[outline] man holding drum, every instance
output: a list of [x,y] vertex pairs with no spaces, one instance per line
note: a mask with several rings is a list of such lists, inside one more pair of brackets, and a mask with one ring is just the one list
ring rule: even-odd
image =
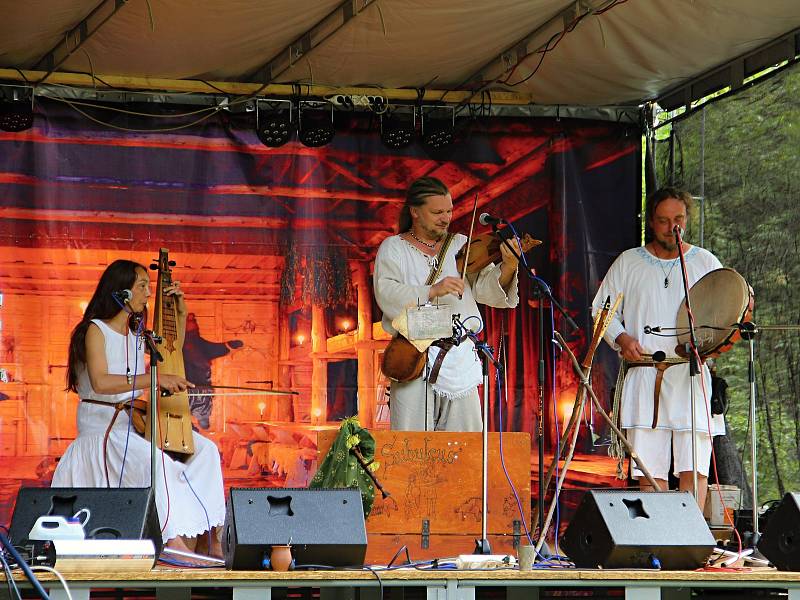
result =
[[[608,296],[613,302],[619,293],[624,294],[619,309],[605,335],[605,339],[623,358],[623,367],[626,371],[622,390],[618,390],[620,423],[633,447],[664,491],[668,489],[668,472],[671,460],[682,491],[693,491],[693,465],[691,431],[691,381],[694,381],[698,486],[697,500],[701,508],[705,502],[712,440],[710,436],[723,433],[722,419],[710,417],[711,378],[707,366],[702,367],[705,392],[699,375],[690,379],[688,362],[676,355],[675,325],[685,295],[675,229],[685,230],[692,197],[686,192],[668,186],[653,193],[647,200],[646,219],[653,238],[644,246],[627,250],[616,259],[607,273],[593,302],[593,313],[597,313]],[[719,260],[707,250],[682,242],[689,287],[710,271],[721,268]],[[638,480],[642,490],[653,489],[632,463],[632,476]],[[660,327],[664,332],[660,335],[644,333],[646,328]],[[653,355],[666,354],[664,359],[654,363]]]

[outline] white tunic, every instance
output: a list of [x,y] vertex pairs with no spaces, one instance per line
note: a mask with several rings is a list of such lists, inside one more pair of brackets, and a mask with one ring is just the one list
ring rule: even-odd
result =
[[[425,284],[430,272],[433,259],[396,234],[385,239],[378,249],[374,271],[374,287],[377,301],[383,312],[382,324],[385,331],[393,335],[397,332],[392,328],[391,323],[406,307],[427,302],[431,286]],[[513,308],[519,303],[516,273],[507,293],[499,284],[500,265],[490,264],[481,271],[476,278],[469,276],[461,299],[451,294],[440,298],[438,303],[452,305],[454,313],[460,313],[462,322],[471,315],[481,317],[476,302],[499,308]],[[456,265],[455,256],[468,239],[464,234],[455,234],[445,255],[437,282],[445,277],[461,277]]]
[[[664,337],[644,333],[644,326],[670,328],[676,327],[678,310],[684,298],[679,259],[662,260],[654,256],[642,246],[624,251],[614,262],[605,277],[593,301],[593,315],[599,311],[608,296],[613,304],[619,292],[623,294],[623,301],[605,335],[606,341],[616,350],[620,349],[614,340],[624,332],[637,339],[647,354],[662,350],[669,357],[675,357],[676,336]],[[665,370],[661,388],[657,429],[691,431],[691,392],[688,363],[672,366]],[[652,428],[656,368],[636,367],[628,370],[623,386],[620,417],[622,428]],[[712,253],[693,245],[685,254],[689,288],[709,271],[721,268],[721,263]],[[698,432],[709,432],[708,422],[711,382],[708,368],[704,365],[702,371],[705,380],[706,400],[705,404],[700,378],[695,376],[696,426]],[[712,434],[723,433],[722,419],[718,416],[712,419]],[[661,335],[676,333],[667,329]],[[669,284],[665,289],[664,281],[668,276]]]
[[[390,323],[408,307],[427,302],[431,286],[425,284],[431,270],[433,259],[396,234],[384,240],[378,250],[375,263],[373,283],[377,302],[383,311],[382,323],[384,330],[393,335],[397,333]],[[439,298],[439,304],[448,304],[468,327],[480,318],[477,302],[496,307],[509,308],[518,305],[517,280],[516,273],[507,293],[498,282],[501,274],[500,265],[490,264],[476,276],[468,276],[461,300],[453,294]],[[458,399],[473,396],[482,378],[480,362],[475,354],[473,340],[467,340],[448,352],[440,370],[437,382],[433,389],[437,396]],[[437,281],[445,277],[460,277],[454,257],[467,240],[465,235],[455,234],[446,254]],[[416,428],[404,416],[396,413],[402,404],[401,396],[415,386],[408,384],[392,384],[392,424],[401,424],[399,428]],[[463,429],[480,428],[480,412],[477,410],[477,422],[451,425]],[[428,357],[429,365],[439,348],[433,348]],[[425,391],[418,400],[419,407],[424,406]],[[418,402],[415,397],[408,403],[409,409]],[[423,412],[420,407],[415,412]]]
[[[114,412],[112,405],[131,398],[131,393],[107,395],[94,393],[85,367],[79,372],[77,387],[81,398],[109,402],[109,407],[83,402],[79,402],[77,414],[78,437],[72,442],[58,463],[51,486],[59,487],[148,487],[150,483],[150,444],[130,427],[127,412],[120,411],[108,439],[108,471],[110,482],[106,482],[103,452],[103,438]],[[214,443],[193,431],[195,452],[184,464],[158,452],[155,499],[164,541],[180,536],[193,537],[223,523],[225,516],[225,503],[219,452]],[[146,377],[143,347],[137,348],[135,335],[122,336],[100,320],[92,320],[104,335],[108,373],[126,375],[126,356],[131,374],[136,373],[138,377]]]

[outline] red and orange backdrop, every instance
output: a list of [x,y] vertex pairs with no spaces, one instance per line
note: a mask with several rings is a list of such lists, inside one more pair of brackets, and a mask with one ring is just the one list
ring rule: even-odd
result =
[[[620,250],[637,244],[641,177],[639,131],[630,125],[562,119],[479,118],[459,120],[454,147],[434,156],[417,143],[404,150],[388,150],[381,142],[374,116],[337,114],[337,133],[331,145],[309,149],[295,140],[280,148],[265,148],[255,135],[251,113],[222,113],[192,126],[190,118],[172,120],[86,109],[86,115],[44,100],[37,104],[35,126],[24,133],[0,133],[0,365],[8,380],[0,384],[0,523],[7,523],[19,485],[48,485],[56,461],[76,434],[75,413],[78,398],[64,391],[68,340],[105,265],[119,257],[150,264],[161,248],[168,248],[192,314],[185,352],[188,374],[208,395],[196,402],[197,426],[221,448],[226,485],[304,485],[315,466],[316,433],[357,412],[366,427],[387,427],[386,386],[377,366],[386,340],[371,290],[372,263],[379,243],[393,232],[406,185],[417,176],[437,176],[450,186],[455,205],[453,230],[467,233],[475,195],[479,210],[502,216],[544,243],[527,255],[531,264],[583,329],[571,333],[557,315],[555,323],[580,356],[590,324],[588,307],[601,276]],[[507,361],[507,396],[491,391],[491,428],[535,433],[538,413],[538,303],[528,280],[520,278],[521,305],[513,311],[486,311],[487,337]],[[566,358],[548,356],[544,424],[549,448],[571,407],[577,386]],[[595,432],[581,431],[581,452],[601,456],[605,449],[595,445],[606,429],[595,419]],[[598,394],[607,399],[612,378],[604,350],[594,376]],[[253,389],[223,393],[210,384]],[[550,340],[549,309],[546,305],[546,338]]]

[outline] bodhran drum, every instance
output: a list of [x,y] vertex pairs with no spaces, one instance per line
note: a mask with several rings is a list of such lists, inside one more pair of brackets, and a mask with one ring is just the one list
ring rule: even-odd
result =
[[[695,331],[700,355],[705,358],[717,356],[731,349],[733,345],[740,337],[737,324],[750,321],[754,304],[753,290],[739,273],[729,268],[721,268],[709,272],[697,281],[689,290],[689,298],[694,316]],[[675,351],[681,355],[685,355],[684,347],[690,340],[688,316],[686,304],[682,301],[677,314],[678,346]]]

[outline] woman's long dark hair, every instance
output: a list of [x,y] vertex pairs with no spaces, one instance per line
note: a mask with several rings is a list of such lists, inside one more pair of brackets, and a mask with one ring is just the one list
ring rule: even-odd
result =
[[[137,277],[136,270],[141,269],[146,272],[145,267],[133,261],[121,259],[115,261],[108,266],[102,275],[91,299],[81,320],[72,331],[69,348],[67,378],[67,390],[77,392],[78,366],[86,363],[86,349],[85,340],[87,331],[92,319],[110,319],[117,315],[123,308],[114,296],[115,292],[132,289]],[[132,318],[130,326],[133,330],[134,326]]]

